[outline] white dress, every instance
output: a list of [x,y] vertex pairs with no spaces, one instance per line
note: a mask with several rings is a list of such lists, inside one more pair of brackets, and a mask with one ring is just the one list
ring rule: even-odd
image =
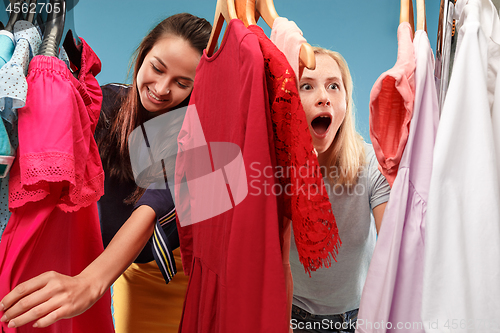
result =
[[498,97],[498,85],[496,96],[494,91],[500,59],[498,14],[490,0],[459,0],[456,8],[463,8],[458,22],[459,36],[453,70],[441,116],[435,147],[425,234],[425,257],[422,314],[425,332],[500,332],[500,196],[498,166],[500,158],[497,154],[499,141],[495,142],[499,128],[493,126],[492,111],[498,118],[498,102],[493,109],[493,100]]

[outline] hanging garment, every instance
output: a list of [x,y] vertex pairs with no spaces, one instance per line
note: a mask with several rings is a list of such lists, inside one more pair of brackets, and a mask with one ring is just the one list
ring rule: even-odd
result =
[[490,0],[468,0],[459,17],[459,35],[455,60],[436,138],[425,233],[425,256],[422,315],[426,332],[500,332],[498,317],[500,309],[500,193],[498,171],[499,156],[495,153],[494,133],[499,129],[492,127],[492,110],[489,97],[494,67],[498,68],[499,42],[498,16],[491,15],[494,11]]
[[[178,138],[179,154],[177,160],[175,198],[178,220],[178,226],[184,270],[190,277],[179,333],[225,332],[288,332],[286,290],[279,236],[277,203],[276,196],[268,193],[275,183],[275,177],[264,170],[272,170],[268,125],[269,109],[265,83],[264,62],[257,37],[238,20],[231,20],[219,49],[210,59],[204,53],[197,69],[197,76],[186,118]],[[206,149],[209,142],[213,157],[220,157],[214,149],[217,143],[240,147],[242,163],[225,168],[231,188],[229,192],[223,178],[219,178],[223,169],[216,163],[214,172],[211,166],[209,152],[204,150],[185,158],[179,158],[197,148]],[[229,209],[218,215],[207,207],[206,202],[224,195],[224,190],[227,195],[232,194],[235,204],[229,203]],[[185,176],[190,177],[194,171],[205,171],[215,186],[202,186],[206,177],[191,179],[188,184],[179,182]],[[191,208],[190,216],[185,215],[187,208]],[[197,220],[201,222],[186,225]]]
[[11,32],[4,30],[0,30],[0,69],[7,62],[9,61],[13,54],[15,45],[14,36]]
[[[331,185],[327,183],[327,189],[333,211],[335,215],[342,243],[337,258],[337,262],[328,268],[322,268],[309,274],[305,273],[299,261],[295,245],[292,241],[290,252],[290,262],[293,276],[294,290],[293,304],[298,307],[314,315],[333,315],[342,314],[358,308],[370,261],[376,243],[376,227],[371,217],[372,209],[388,201],[390,193],[390,186],[385,178],[378,169],[378,164],[372,146],[364,143],[365,163],[359,170],[357,184],[350,188],[340,185]],[[329,181],[325,177],[325,182]]]
[[400,162],[407,140],[413,109],[415,85],[414,81],[415,59],[412,41],[413,33],[409,22],[404,22],[399,25],[398,32],[398,58],[394,67],[381,75],[374,84],[370,94],[370,136],[379,164],[379,169],[386,178],[391,186],[395,180]]
[[330,266],[330,254],[334,259],[341,243],[330,203],[315,154],[305,114],[301,104],[294,73],[284,56],[257,25],[248,28],[256,34],[259,40],[265,63],[267,86],[269,95],[273,136],[276,153],[276,163],[279,169],[285,172],[276,173],[282,189],[290,189],[283,192],[285,216],[292,219],[294,231],[297,236],[295,241],[303,266],[307,272],[326,266]]
[[[286,217],[280,218],[280,226],[281,244],[288,299],[287,313],[291,315],[293,295],[293,282],[289,259],[291,230],[290,217],[293,221],[294,235],[300,235],[295,242],[302,262],[307,271],[330,266],[329,256],[335,257],[338,252],[340,241],[337,228],[315,154],[304,111],[300,102],[295,75],[286,58],[269,39],[260,27],[253,25],[247,27],[258,37],[264,58],[273,132],[272,143],[275,147],[276,155],[276,165],[286,171],[278,178],[282,189],[290,188],[289,192],[281,196],[284,200],[279,207],[283,207]],[[299,188],[307,188],[302,193]]]
[[[18,21],[14,26],[14,37],[17,42],[14,52],[9,61],[0,70],[0,86],[4,88],[0,90],[0,109],[7,136],[7,139],[0,139],[0,144],[5,148],[1,151],[10,151],[9,155],[0,157],[0,159],[7,159],[9,163],[13,163],[14,157],[18,146],[17,109],[25,105],[28,87],[26,81],[25,74],[27,73],[29,61],[33,55],[37,53],[41,43],[41,38],[37,28],[27,21]],[[10,166],[3,171],[8,174],[0,180],[0,239],[11,214],[8,207],[8,192],[9,174]]]
[[297,84],[299,81],[299,60],[301,45],[307,42],[302,32],[294,22],[283,17],[279,17],[274,20],[270,38],[280,51],[284,53],[295,74],[297,79]]
[[[86,55],[82,55],[82,72],[76,80],[61,60],[49,57],[35,57],[30,64],[31,82],[29,82],[32,106],[23,108],[18,116],[19,148],[16,161],[13,167],[17,165],[16,173],[12,172],[9,184],[9,202],[11,209],[20,207],[26,203],[40,200],[50,194],[48,182],[68,182],[67,190],[59,200],[58,206],[65,212],[75,211],[97,201],[103,194],[104,173],[93,134],[99,117],[102,98],[101,90],[94,77],[100,70],[100,61],[87,44],[82,40],[82,47]],[[57,93],[58,98],[49,98],[46,96],[56,94],[54,90],[47,87],[57,87],[68,90],[64,93]],[[47,128],[60,129],[60,131],[47,131]],[[73,112],[60,112],[62,108]],[[66,75],[70,75],[72,79],[68,81]]]
[[[93,134],[99,115],[102,98],[101,90],[95,78],[101,67],[100,60],[82,38],[82,65],[78,79],[74,78],[64,63],[55,57],[37,56],[31,61],[27,81],[30,88],[25,107],[19,110],[18,116],[19,138],[19,148],[10,174],[9,191],[9,201],[12,214],[0,244],[0,299],[18,284],[50,270],[72,276],[78,274],[94,260],[103,250],[96,202],[103,192],[103,172]],[[43,330],[32,328],[30,324],[17,328],[8,328],[6,323],[0,324],[4,332],[114,332],[110,309],[110,295],[108,291],[88,310],[81,315],[68,320],[61,320]]]
[[[95,259],[102,251],[102,244],[98,222],[98,215],[95,203],[82,208],[78,212],[66,213],[57,207],[57,195],[61,195],[63,190],[62,183],[50,184],[51,194],[40,201],[27,203],[22,207],[15,210],[5,230],[0,247],[0,297],[2,298],[18,284],[37,276],[48,271],[53,271],[72,276],[77,275]],[[18,333],[37,332],[52,333],[66,332],[70,333],[105,332],[114,332],[111,314],[111,304],[110,293],[108,291],[89,309],[79,316],[69,319],[63,319],[44,329],[33,328],[31,322],[19,328],[7,328],[7,323],[0,323],[1,331],[7,333]]]
[[414,45],[416,59],[415,78],[415,102],[408,140],[401,159],[398,172],[391,191],[391,196],[385,210],[380,231],[369,269],[361,300],[360,310],[358,314],[358,332],[381,332],[392,331],[385,325],[368,325],[368,323],[392,323],[394,331],[400,331],[403,327],[397,327],[397,323],[412,323],[411,327],[404,327],[405,332],[424,332],[421,317],[422,283],[423,284],[425,216],[427,210],[428,196],[432,167],[432,155],[439,119],[439,109],[434,77],[434,58],[426,32],[418,29],[415,36]]
[[[486,10],[483,9],[486,19],[481,20],[483,30],[489,39],[488,44],[488,77],[487,82],[488,96],[488,100],[490,104],[493,124],[493,132],[494,136],[497,160],[500,161],[500,48],[497,46],[500,45],[500,20],[491,6],[489,8],[486,4]],[[500,163],[497,163],[498,180],[500,180]]]

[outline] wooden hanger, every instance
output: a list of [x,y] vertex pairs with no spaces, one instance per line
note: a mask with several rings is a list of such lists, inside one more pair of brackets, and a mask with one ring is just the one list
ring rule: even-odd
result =
[[400,17],[400,23],[406,22],[410,23],[410,25],[412,29],[412,31],[415,31],[414,22],[413,5],[412,0],[401,0]]
[[212,29],[211,35],[206,49],[208,56],[212,56],[214,52],[221,31],[225,20],[227,24],[233,19],[238,18],[236,13],[234,0],[217,0],[214,22]]
[[[258,20],[259,16],[263,18],[267,25],[272,29],[275,19],[279,17],[274,5],[273,0],[255,0],[256,16],[256,20]],[[301,46],[299,58],[300,60],[300,65],[314,71],[316,64],[314,51],[312,47],[309,43],[303,43]]]
[[247,27],[251,25],[256,25],[256,18],[255,11],[256,13],[255,4],[255,0],[234,0],[237,16],[244,24]]
[[426,20],[425,1],[426,0],[417,0],[417,30],[423,30],[427,31]]
[[270,28],[272,28],[274,23],[274,20],[279,17],[274,5],[273,0],[256,0],[256,15],[258,20],[258,16],[262,17],[266,23]]

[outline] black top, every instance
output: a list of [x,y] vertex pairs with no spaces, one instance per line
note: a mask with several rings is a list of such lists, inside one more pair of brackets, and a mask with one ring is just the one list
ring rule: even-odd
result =
[[[124,200],[135,191],[136,185],[133,180],[121,180],[111,177],[108,170],[105,169],[104,194],[98,202],[99,217],[101,226],[101,230],[104,247],[107,247],[111,240],[135,209],[141,205],[147,205],[153,208],[157,218],[161,220],[175,207],[171,196],[169,190],[147,190],[144,195],[140,198],[136,205],[124,203]],[[100,119],[95,134],[95,138],[102,138],[109,131],[112,119],[116,116],[120,106],[124,99],[130,86],[117,84],[108,84],[101,87],[103,94],[103,100]],[[176,225],[175,221],[166,223],[163,227],[169,240],[173,250],[179,246],[179,242]],[[151,238],[134,262],[139,263],[145,263],[154,260],[151,248]]]
[[[105,169],[104,194],[98,202],[99,216],[104,247],[107,247],[111,240],[119,229],[130,216],[134,208],[132,204],[125,204],[124,200],[134,191],[136,186],[134,181],[122,181],[110,177],[109,170]],[[101,87],[103,94],[103,100],[99,122],[94,135],[96,140],[106,135],[110,128],[111,122],[118,110],[121,103],[125,97],[128,87],[123,85],[109,84]]]

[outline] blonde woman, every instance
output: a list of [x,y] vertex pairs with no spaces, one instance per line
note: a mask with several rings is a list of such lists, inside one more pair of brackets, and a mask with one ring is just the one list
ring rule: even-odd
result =
[[[294,291],[291,328],[296,332],[354,332],[361,294],[383,215],[390,191],[389,185],[378,169],[378,164],[372,146],[364,142],[362,137],[355,130],[353,95],[353,83],[347,63],[339,53],[321,48],[315,48],[316,64],[315,70],[305,69],[299,84],[299,93],[305,112],[313,142],[337,223],[342,244],[337,259],[330,268],[321,268],[311,273],[311,278],[304,270],[299,261],[296,247],[292,241],[290,257],[294,286]],[[370,217],[373,212],[374,222]]]

